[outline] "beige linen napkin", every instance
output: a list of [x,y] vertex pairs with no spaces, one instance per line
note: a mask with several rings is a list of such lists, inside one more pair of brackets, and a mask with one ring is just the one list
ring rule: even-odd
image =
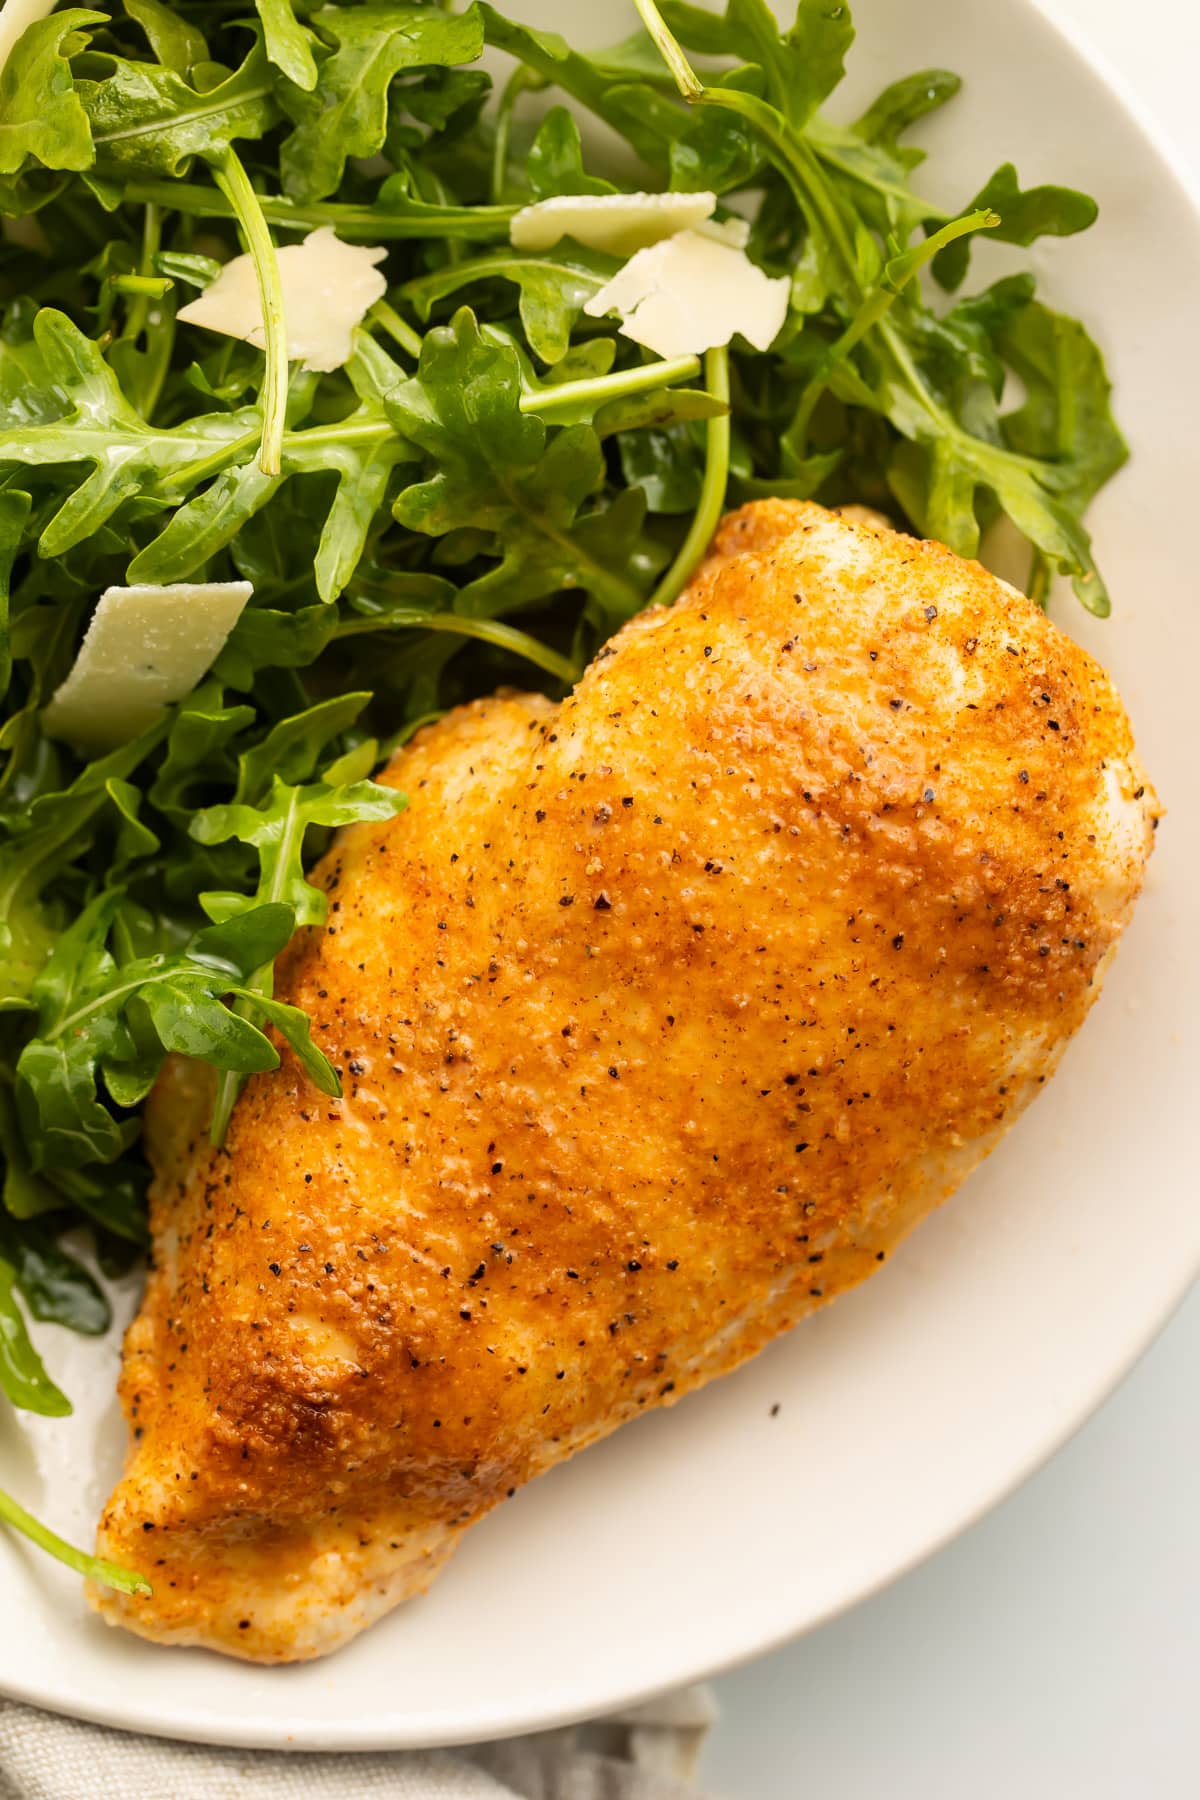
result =
[[689,1780],[716,1709],[707,1689],[693,1687],[607,1721],[459,1751],[318,1755],[225,1749],[130,1735],[0,1700],[0,1800],[301,1800],[704,1800]]

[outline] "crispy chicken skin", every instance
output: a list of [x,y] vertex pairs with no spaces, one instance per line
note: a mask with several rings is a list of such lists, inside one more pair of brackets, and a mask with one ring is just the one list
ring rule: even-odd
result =
[[878,1268],[908,1230],[952,1192],[1043,1084],[1090,1006],[1142,880],[1157,809],[1119,699],[1105,673],[1027,600],[948,550],[800,503],[766,502],[725,518],[706,564],[679,603],[630,622],[562,705],[510,694],[466,706],[421,734],[386,774],[411,800],[397,821],[346,830],[313,876],[331,897],[327,926],[306,932],[282,961],[278,992],[307,1010],[346,1087],[340,1104],[319,1097],[290,1060],[246,1086],[223,1151],[206,1147],[203,1084],[186,1064],[170,1065],[152,1099],[154,1272],[126,1345],[122,1394],[133,1435],[128,1468],[101,1521],[99,1550],[149,1575],[153,1599],[93,1595],[104,1615],[150,1637],[272,1662],[324,1654],[430,1582],[467,1527],[520,1484],[649,1408],[679,1400]]

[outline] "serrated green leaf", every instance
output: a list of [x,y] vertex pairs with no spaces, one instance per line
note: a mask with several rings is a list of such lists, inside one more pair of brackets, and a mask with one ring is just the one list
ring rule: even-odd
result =
[[185,75],[194,65],[210,61],[208,46],[204,37],[197,27],[160,0],[124,0],[124,10],[142,26],[152,51],[159,63],[181,75]]
[[58,938],[32,985],[31,998],[37,1013],[36,1035],[23,1047],[16,1063],[16,1102],[33,1167],[61,1171],[114,1160],[138,1133],[136,1121],[117,1121],[98,1097],[98,1075],[102,1066],[116,1070],[118,1089],[126,1078],[145,1086],[148,1050],[131,1029],[130,1010],[135,1003],[152,1028],[162,1053],[169,1050],[202,1057],[220,1069],[243,1073],[275,1067],[278,1055],[263,1034],[223,1003],[229,990],[244,981],[261,960],[276,955],[294,928],[294,915],[286,905],[260,906],[223,925],[203,928],[179,953],[158,952],[118,964],[107,942],[124,897],[116,889],[99,894]]
[[[665,165],[669,143],[680,125],[679,111],[648,83],[622,81],[614,84],[610,75],[594,59],[572,50],[563,37],[553,32],[537,30],[505,17],[484,0],[478,4],[487,44],[515,58],[547,81],[566,92],[626,137],[635,151],[652,165]],[[673,120],[669,129],[665,126],[666,118]]]
[[310,1019],[302,1009],[251,990],[234,990],[235,997],[241,1000],[253,1014],[276,1029],[289,1045],[306,1074],[319,1091],[335,1098],[341,1097],[341,1085],[332,1066],[312,1040]]
[[950,71],[933,68],[920,71],[889,84],[856,122],[853,128],[855,135],[866,143],[883,145],[895,151],[900,137],[922,118],[945,105],[961,91],[962,79]]
[[19,490],[10,489],[0,493],[0,702],[7,693],[12,673],[12,659],[9,626],[9,610],[11,579],[14,562],[19,552],[31,506],[31,496]]
[[204,414],[170,430],[152,429],[132,405],[97,347],[60,311],[43,307],[34,321],[34,341],[60,412],[57,418],[26,424],[9,423],[0,430],[0,462],[37,467],[90,463],[92,473],[66,497],[40,534],[39,553],[46,558],[58,556],[97,533],[123,504],[141,494],[161,494],[163,481],[174,480],[180,491],[212,472],[212,459],[244,442],[248,454],[258,435],[257,409]]
[[470,310],[462,307],[448,326],[433,329],[424,340],[418,372],[390,395],[387,408],[407,437],[424,451],[433,465],[429,478],[403,490],[395,504],[396,517],[411,529],[439,536],[466,525],[495,533],[500,565],[462,590],[460,609],[486,617],[569,586],[584,587],[611,617],[626,617],[640,605],[641,590],[573,530],[581,505],[600,488],[606,471],[596,430],[586,423],[548,432],[540,419],[520,412],[521,369],[512,347],[484,339]]
[[1111,410],[1111,385],[1101,352],[1080,322],[1033,301],[994,317],[994,340],[999,353],[1020,378],[1026,394],[1022,405],[1002,419],[1006,442],[1014,449],[1050,464],[1055,494],[1079,513],[1128,458],[1129,451]]
[[71,8],[29,25],[19,37],[0,70],[0,176],[16,177],[34,161],[54,170],[83,170],[93,165],[94,153],[88,117],[77,91],[68,60],[88,42],[87,26],[107,23],[106,15],[90,9]]
[[317,84],[309,91],[294,83],[279,90],[283,108],[296,125],[279,154],[285,192],[301,201],[320,200],[337,190],[348,156],[369,157],[381,151],[387,130],[387,100],[390,83],[401,70],[429,65],[457,64],[474,60],[482,49],[482,23],[476,6],[459,15],[428,7],[368,2],[355,7],[323,6],[310,17],[328,50],[317,52]]
[[500,251],[454,263],[441,270],[407,283],[402,293],[422,319],[427,319],[437,301],[477,282],[493,280],[514,284],[519,290],[519,317],[532,351],[548,366],[560,361],[569,348],[571,334],[587,303],[618,269],[617,260],[572,244],[538,254],[514,250]]
[[275,724],[263,739],[240,755],[236,803],[257,803],[269,789],[274,778],[292,787],[311,778],[330,742],[355,723],[372,697],[366,691],[335,696]]
[[296,17],[291,0],[253,0],[262,25],[266,52],[269,60],[296,86],[306,92],[312,91],[317,81],[317,66],[313,51],[316,40],[313,35]]
[[[966,210],[989,209],[999,214],[1000,222],[994,234],[999,241],[1025,246],[1044,236],[1069,236],[1086,229],[1094,223],[1099,209],[1092,197],[1067,187],[1044,185],[1022,191],[1014,164],[1001,164]],[[969,267],[971,241],[964,237],[945,247],[933,262],[934,274],[942,286],[951,291],[961,285]]]
[[215,159],[239,140],[261,138],[280,118],[266,51],[257,42],[238,69],[201,90],[174,68],[106,56],[111,71],[102,79],[80,79],[75,86],[91,126],[98,175],[122,180],[185,175],[194,157]]
[[302,857],[305,834],[313,826],[337,827],[361,821],[383,821],[402,811],[407,801],[394,790],[367,781],[334,788],[322,782],[292,787],[275,777],[261,807],[238,803],[209,807],[195,815],[189,833],[200,844],[211,845],[235,839],[256,849],[260,864],[259,901],[285,904],[293,910],[297,925],[320,924],[325,916],[327,897],[305,879]]
[[617,192],[613,183],[588,174],[583,167],[582,146],[578,125],[568,109],[560,105],[550,108],[541,122],[526,159],[525,172],[536,201],[562,195],[593,195]]

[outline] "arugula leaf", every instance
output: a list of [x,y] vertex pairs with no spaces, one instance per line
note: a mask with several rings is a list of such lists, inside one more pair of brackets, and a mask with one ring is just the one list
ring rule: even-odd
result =
[[0,1210],[0,1258],[13,1269],[17,1289],[34,1320],[60,1324],[88,1336],[104,1335],[111,1322],[111,1309],[101,1289],[84,1266],[60,1247],[54,1231],[43,1221],[33,1220],[19,1223]]
[[889,84],[859,118],[853,128],[855,135],[865,143],[883,146],[898,156],[911,168],[924,159],[924,152],[914,148],[901,148],[898,140],[913,125],[954,98],[962,89],[961,78],[949,71],[933,68],[920,71]]
[[88,117],[77,93],[68,60],[88,43],[87,26],[107,23],[106,14],[82,8],[72,8],[27,26],[0,69],[0,176],[18,176],[34,161],[54,170],[80,170],[92,166],[94,155]]
[[161,493],[164,482],[173,481],[178,492],[212,472],[214,457],[253,447],[259,433],[256,409],[201,415],[169,430],[150,427],[126,397],[100,350],[61,312],[44,307],[34,320],[34,340],[61,413],[56,419],[0,429],[0,462],[19,466],[91,463],[93,473],[65,498],[41,532],[38,547],[43,558],[58,556],[93,535],[133,496]]
[[258,743],[251,746],[239,758],[235,804],[260,803],[275,781],[292,788],[311,778],[327,745],[355,723],[372,697],[366,691],[335,696],[276,723]]
[[162,1054],[169,1051],[202,1056],[219,1068],[245,1073],[277,1067],[278,1055],[264,1034],[224,1004],[224,995],[237,992],[260,963],[276,955],[291,934],[295,916],[285,904],[255,907],[236,919],[201,929],[178,954],[159,953],[119,963],[106,944],[123,896],[118,889],[100,893],[59,938],[31,987],[31,999],[37,1014],[36,1035],[23,1047],[16,1065],[16,1100],[34,1168],[77,1168],[93,1161],[112,1161],[136,1137],[137,1123],[117,1121],[99,1099],[97,1080],[110,1067],[119,1077],[135,1064],[140,1087],[146,1078],[128,1015],[135,999],[146,1013]]
[[78,78],[75,90],[90,123],[98,174],[104,179],[185,175],[194,157],[213,159],[240,139],[260,139],[281,117],[274,99],[270,68],[263,45],[257,41],[238,69],[202,90],[175,69],[104,53],[110,71],[101,79]]
[[514,349],[483,338],[473,312],[463,307],[448,326],[435,328],[424,339],[418,372],[389,395],[388,410],[408,438],[424,450],[435,466],[428,479],[404,489],[393,506],[396,517],[411,529],[438,536],[467,525],[495,534],[499,566],[460,591],[461,610],[484,616],[510,607],[518,595],[525,602],[573,585],[585,588],[611,618],[627,617],[641,604],[642,593],[612,567],[612,549],[626,554],[630,545],[629,515],[620,515],[621,531],[614,536],[602,523],[609,514],[595,515],[589,529],[581,530],[575,520],[581,506],[602,484],[606,467],[594,427],[583,424],[549,431],[539,418],[521,412],[521,369]]
[[588,174],[583,167],[582,144],[577,122],[568,109],[560,105],[549,109],[542,120],[529,150],[524,170],[535,199],[542,199],[556,196],[613,193],[618,191],[611,182]]
[[[191,822],[190,835],[200,844],[211,845],[235,839],[256,849],[260,866],[258,907],[284,903],[298,925],[320,924],[327,909],[327,896],[306,880],[302,856],[305,835],[310,827],[338,827],[358,822],[379,822],[395,816],[407,805],[404,795],[366,780],[335,787],[320,781],[306,785],[289,785],[276,775],[262,804],[231,803],[202,809]],[[222,911],[224,896],[204,896],[205,905]],[[246,977],[278,951],[262,955],[244,973]]]
[[407,283],[402,292],[423,320],[427,320],[436,302],[470,284],[491,279],[514,283],[519,291],[519,316],[531,349],[547,366],[559,362],[569,349],[571,334],[588,300],[598,293],[618,267],[616,259],[573,245],[538,254],[511,249],[448,264],[445,268]]
[[[1069,236],[1091,227],[1099,212],[1092,197],[1066,187],[1045,185],[1022,191],[1014,164],[1006,162],[997,169],[967,209],[993,209],[1001,218],[995,234],[1000,241],[1025,246],[1046,235]],[[943,249],[933,263],[934,274],[944,288],[953,290],[960,286],[969,266],[970,241],[961,239]]]
[[1033,301],[1003,316],[996,335],[997,350],[1025,385],[1025,404],[1004,417],[1005,438],[1013,449],[1053,464],[1055,491],[1079,512],[1128,459],[1128,449],[1111,413],[1111,386],[1100,351],[1080,322]]
[[111,801],[110,779],[122,780],[136,769],[163,733],[157,726],[98,761],[88,764],[70,785],[37,796],[18,813],[0,816],[0,824],[8,829],[0,864],[0,1010],[23,1008],[56,932],[52,918],[42,903],[42,894],[63,867],[90,849],[97,818]]
[[387,129],[387,100],[390,83],[401,70],[432,64],[449,65],[472,61],[482,50],[483,28],[477,6],[458,16],[425,6],[381,4],[371,0],[353,8],[325,5],[312,15],[312,22],[332,50],[318,55],[316,86],[283,85],[279,100],[296,127],[281,148],[280,161],[285,192],[301,201],[322,200],[338,188],[348,156],[370,157],[382,149]]
[[[240,461],[225,469],[198,495],[177,508],[159,534],[140,550],[128,568],[130,581],[175,582],[189,577],[232,541],[250,520],[273,500],[284,482],[295,475],[336,475],[336,485],[315,554],[314,573],[320,598],[331,602],[343,591],[362,555],[395,466],[415,459],[417,451],[396,432],[383,405],[384,394],[400,381],[400,370],[373,340],[360,334],[356,351],[345,371],[361,404],[337,422],[283,434],[280,474],[267,476],[256,462]],[[251,449],[254,434],[236,430],[245,413],[210,416],[219,421],[206,429],[203,417],[177,429],[184,456],[194,447],[187,433],[208,429],[232,451]],[[171,484],[177,492],[209,471],[199,457],[190,467],[186,460]],[[293,411],[304,408],[314,384],[293,381]],[[125,467],[130,480],[145,466],[129,462]]]
[[14,1406],[45,1416],[63,1417],[73,1410],[68,1399],[49,1378],[42,1361],[33,1346],[16,1301],[17,1270],[0,1254],[0,1388]]
[[[336,827],[364,821],[381,821],[396,816],[407,803],[403,794],[366,780],[337,784],[288,785],[275,774],[266,798],[259,807],[237,802],[202,810],[191,822],[190,835],[207,846],[235,839],[254,848],[259,859],[259,911],[283,901],[295,926],[319,924],[325,919],[328,895],[305,880],[302,857],[305,835],[311,826]],[[336,1097],[342,1092],[336,1074],[309,1038],[309,1021],[302,1011],[272,999],[274,951],[264,956],[236,994],[241,1009],[260,1012],[283,1034],[315,1085]],[[213,1143],[222,1143],[240,1086],[236,1072],[223,1074],[218,1083],[211,1129]],[[211,917],[238,920],[247,917],[241,895],[212,893],[200,897]]]
[[487,45],[511,55],[547,82],[559,87],[626,137],[636,152],[652,165],[663,165],[671,137],[679,127],[679,115],[649,84],[622,80],[615,84],[596,61],[572,50],[564,38],[553,32],[538,31],[509,19],[484,0],[480,0],[475,10],[481,15]]
[[201,32],[192,24],[160,0],[124,0],[124,10],[142,26],[154,55],[163,66],[183,75],[198,64],[210,62],[208,46]]
[[798,0],[794,22],[780,37],[766,0],[728,0],[727,13],[734,30],[754,47],[745,60],[761,64],[767,77],[768,93],[784,116],[795,126],[803,125],[840,82],[845,72],[845,56],[855,38],[849,7],[840,0]]
[[4,1171],[0,1191],[0,1206],[9,1217],[20,1222],[39,1219],[43,1214],[61,1209],[63,1203],[61,1196],[32,1171],[9,1094],[0,1086],[0,1165]]
[[316,86],[318,72],[313,50],[315,38],[296,18],[292,0],[253,0],[263,29],[264,44],[268,58],[294,85],[308,93]]

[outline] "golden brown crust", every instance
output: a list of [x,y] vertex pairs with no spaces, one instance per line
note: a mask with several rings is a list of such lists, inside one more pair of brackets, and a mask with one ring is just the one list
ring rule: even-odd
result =
[[109,1615],[150,1635],[272,1660],[320,1653],[426,1582],[462,1530],[520,1483],[649,1406],[672,1403],[873,1270],[910,1226],[947,1195],[1038,1087],[1084,1015],[1139,887],[1156,813],[1119,700],[1103,671],[1022,597],[943,548],[792,502],[752,505],[724,520],[706,565],[679,604],[630,623],[562,706],[510,695],[463,708],[400,752],[387,775],[411,800],[399,821],[347,831],[318,870],[331,913],[286,956],[278,991],[306,1009],[346,1085],[341,1104],[316,1096],[292,1063],[248,1084],[223,1153],[179,1138],[181,1070],[169,1071],[153,1100],[155,1273],[128,1345],[122,1397],[139,1438],[102,1526],[101,1545],[157,1582],[153,1602],[101,1601]]

